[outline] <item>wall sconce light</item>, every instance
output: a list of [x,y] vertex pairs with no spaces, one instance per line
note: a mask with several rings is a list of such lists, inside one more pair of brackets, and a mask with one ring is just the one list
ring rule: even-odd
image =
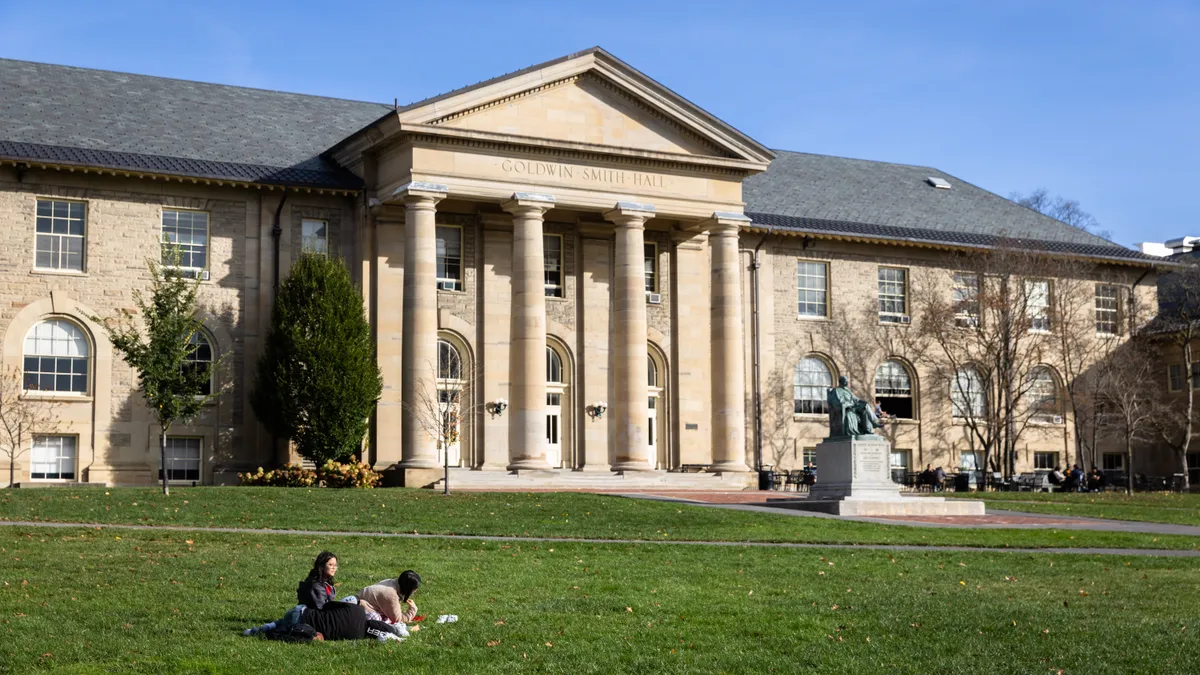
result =
[[598,401],[585,407],[585,411],[593,421],[602,417],[607,408],[606,402],[602,401]]
[[501,415],[508,406],[507,400],[500,398],[485,404],[485,409],[493,419],[497,416]]

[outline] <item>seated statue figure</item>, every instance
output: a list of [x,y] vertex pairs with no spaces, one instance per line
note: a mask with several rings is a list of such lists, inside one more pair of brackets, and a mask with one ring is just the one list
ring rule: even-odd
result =
[[838,382],[838,387],[829,389],[826,397],[830,407],[830,425],[829,438],[851,438],[874,435],[874,430],[883,426],[874,412],[873,407],[855,396],[849,388],[848,377],[840,376]]

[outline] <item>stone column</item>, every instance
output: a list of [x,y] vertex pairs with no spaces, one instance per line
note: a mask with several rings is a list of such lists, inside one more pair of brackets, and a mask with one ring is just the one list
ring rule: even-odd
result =
[[[512,217],[507,214],[482,214],[481,218],[483,227],[482,245],[477,249],[482,258],[478,304],[482,309],[481,322],[482,329],[479,349],[480,373],[484,402],[513,398],[510,386],[512,248]],[[486,414],[482,416],[482,433],[480,439],[483,460],[480,468],[484,470],[504,471],[509,462],[509,413],[498,415]]]
[[741,271],[739,263],[739,227],[751,220],[742,214],[715,212],[706,225],[710,235],[712,266],[712,280],[711,284],[713,445],[711,469],[715,471],[747,471],[745,435],[745,394]]
[[376,356],[383,383],[383,389],[376,405],[374,435],[372,439],[373,467],[379,471],[392,468],[404,459],[403,449],[404,383],[404,287],[405,230],[400,205],[377,207],[378,213],[371,216],[373,224],[374,247],[371,313],[375,335]]
[[553,196],[533,193],[514,193],[513,198],[501,207],[513,216],[511,323],[509,364],[511,400],[505,415],[509,416],[509,470],[550,469],[546,454],[546,320],[544,283],[543,214],[555,205]]
[[436,402],[437,336],[436,236],[435,214],[436,204],[447,195],[448,187],[439,184],[410,182],[394,191],[393,196],[402,198],[405,204],[404,283],[402,330],[403,334],[402,353],[403,372],[402,399],[405,406],[402,427],[402,459],[398,466],[404,469],[432,469],[438,467],[435,438],[414,417],[412,407],[420,408],[423,400]]
[[612,297],[613,230],[606,224],[579,223],[580,238],[578,300],[580,304],[577,353],[581,363],[574,413],[582,422],[582,433],[577,436],[582,458],[582,471],[608,473],[612,464],[610,453],[609,430],[611,415],[606,414],[601,420],[588,417],[586,407],[600,401],[611,402],[611,385]]
[[613,319],[613,399],[608,403],[613,422],[613,435],[610,439],[614,446],[612,471],[646,471],[654,469],[654,459],[647,444],[648,409],[647,334],[644,251],[644,224],[655,215],[653,205],[619,202],[614,210],[605,213],[605,219],[616,224],[614,268]]

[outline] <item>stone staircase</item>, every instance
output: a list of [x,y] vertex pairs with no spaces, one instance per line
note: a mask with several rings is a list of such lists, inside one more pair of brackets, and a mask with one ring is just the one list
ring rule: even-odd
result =
[[[636,472],[594,472],[565,470],[507,471],[486,471],[451,467],[449,477],[450,489],[512,491],[531,490],[584,491],[611,491],[655,489],[661,490],[732,491],[757,488],[757,474],[749,472],[709,473],[691,473],[658,471]],[[443,489],[443,479],[430,486],[435,490]]]

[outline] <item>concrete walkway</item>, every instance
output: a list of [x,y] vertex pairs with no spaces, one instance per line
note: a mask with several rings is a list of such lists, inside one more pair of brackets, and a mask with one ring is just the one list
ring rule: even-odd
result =
[[[828,544],[806,543],[638,540],[624,539],[560,538],[509,536],[399,533],[267,529],[152,525],[137,525],[19,521],[0,521],[0,526],[69,529],[88,528],[148,531],[203,532],[261,535],[292,535],[348,538],[357,537],[411,539],[442,539],[499,542],[541,542],[559,544],[578,543],[582,544],[735,547],[763,548],[876,550],[906,552],[952,552],[1097,555],[1200,558],[1200,550],[1126,549],[1102,548],[1006,548],[869,544]],[[768,509],[772,513],[778,513],[777,509]]]
[[[683,503],[697,506],[805,517],[829,518],[881,524],[920,527],[972,529],[1043,529],[1084,530],[1152,534],[1200,536],[1200,526],[1196,526],[1021,512],[989,509],[985,516],[917,516],[849,517],[768,506],[764,493],[701,493],[627,492],[619,494],[626,497]],[[767,493],[771,498],[780,495]]]

